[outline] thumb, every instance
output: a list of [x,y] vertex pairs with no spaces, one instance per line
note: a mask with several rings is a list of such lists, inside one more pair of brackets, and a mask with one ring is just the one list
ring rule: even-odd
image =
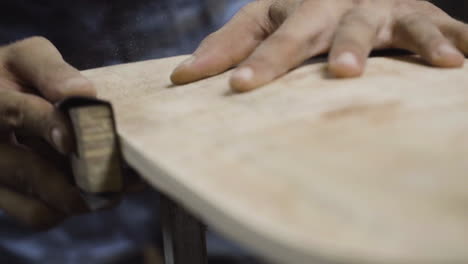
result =
[[51,42],[44,38],[40,37],[33,37],[12,44],[8,46],[4,47],[3,53],[6,54],[6,61],[8,69],[20,80],[36,88],[48,101],[55,102],[70,96],[95,96],[96,92],[91,82],[81,75],[79,71],[66,63],[60,53]]

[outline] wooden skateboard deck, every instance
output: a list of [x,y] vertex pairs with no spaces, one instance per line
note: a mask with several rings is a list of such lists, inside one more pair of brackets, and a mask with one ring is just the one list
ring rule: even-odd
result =
[[169,75],[173,68],[186,57],[176,57],[90,70],[83,73],[96,84],[100,97],[111,101],[114,106],[125,159],[153,185],[190,209],[212,227],[270,259],[280,263],[382,263],[468,263],[468,67],[461,69],[436,69],[424,65],[415,58],[374,58],[369,61],[365,75],[361,78],[342,80],[330,78],[326,73],[325,64],[313,64],[300,67],[272,84],[250,93],[234,94],[228,90],[228,73],[177,88],[169,83]]

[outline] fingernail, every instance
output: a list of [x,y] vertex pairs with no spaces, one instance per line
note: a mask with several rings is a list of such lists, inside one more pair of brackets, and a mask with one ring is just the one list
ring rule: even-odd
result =
[[344,66],[355,68],[359,67],[357,58],[356,57],[353,53],[349,52],[345,52],[338,56],[335,61],[336,63]]
[[54,146],[55,144],[56,149],[63,153],[65,152],[64,139],[63,133],[57,128],[53,128],[51,132],[51,136]]
[[63,84],[64,89],[69,90],[70,90],[82,87],[88,85],[89,85],[89,80],[86,79],[82,77],[73,77],[75,78],[71,78],[65,81],[64,86]]
[[249,67],[242,67],[234,72],[232,76],[233,79],[243,81],[249,81],[253,78],[254,74],[253,70]]
[[438,53],[441,55],[451,55],[456,54],[458,55],[460,53],[456,48],[449,44],[445,43],[438,47]]

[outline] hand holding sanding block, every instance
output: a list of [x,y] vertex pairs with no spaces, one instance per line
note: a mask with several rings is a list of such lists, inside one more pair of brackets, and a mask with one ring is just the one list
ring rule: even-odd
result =
[[81,97],[71,97],[59,103],[58,107],[67,115],[71,123],[75,139],[75,150],[70,159],[72,169],[75,181],[77,185],[83,192],[83,196],[87,202],[91,210],[96,210],[104,208],[114,203],[116,197],[119,197],[123,187],[123,176],[120,146],[118,140],[112,107],[110,103],[93,98]]

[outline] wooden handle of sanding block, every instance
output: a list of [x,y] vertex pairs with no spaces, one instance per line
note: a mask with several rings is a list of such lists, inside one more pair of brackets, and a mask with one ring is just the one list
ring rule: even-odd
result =
[[60,108],[67,114],[71,122],[74,133],[76,145],[75,152],[71,158],[71,163],[74,176],[76,183],[84,193],[99,194],[114,193],[121,192],[123,187],[123,181],[121,156],[112,107],[110,103],[92,98],[74,97],[66,100],[60,104]]

